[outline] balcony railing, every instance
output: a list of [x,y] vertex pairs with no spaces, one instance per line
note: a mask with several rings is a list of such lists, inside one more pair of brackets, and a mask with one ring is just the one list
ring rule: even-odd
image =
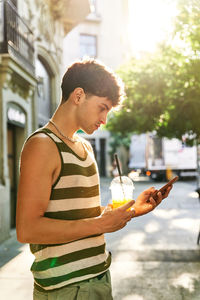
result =
[[33,74],[34,72],[34,52],[33,41],[34,37],[32,32],[29,28],[25,22],[19,15],[15,7],[12,3],[7,0],[1,0],[0,3],[0,53],[9,53],[13,57],[27,70]]

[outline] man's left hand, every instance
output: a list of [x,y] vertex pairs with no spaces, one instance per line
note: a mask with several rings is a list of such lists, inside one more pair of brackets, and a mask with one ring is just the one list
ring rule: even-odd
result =
[[161,192],[159,192],[155,195],[157,196],[153,198],[152,196],[157,190],[153,187],[150,188],[144,191],[140,194],[136,200],[135,205],[134,203],[133,207],[135,211],[135,217],[143,215],[148,213],[154,209],[161,203],[164,198],[168,197],[169,193],[172,188],[172,186],[170,186],[162,196]]

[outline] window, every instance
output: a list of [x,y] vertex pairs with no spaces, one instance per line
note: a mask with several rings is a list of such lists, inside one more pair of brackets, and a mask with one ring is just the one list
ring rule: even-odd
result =
[[97,56],[97,39],[95,35],[80,34],[80,58],[83,58],[84,56],[88,56],[92,58],[96,58]]
[[97,14],[97,1],[95,0],[90,0],[90,5],[91,13],[93,14]]
[[37,93],[38,103],[38,126],[40,127],[44,125],[48,122],[48,121],[51,116],[51,79],[50,75],[42,61],[38,58],[36,60],[36,75],[38,79]]

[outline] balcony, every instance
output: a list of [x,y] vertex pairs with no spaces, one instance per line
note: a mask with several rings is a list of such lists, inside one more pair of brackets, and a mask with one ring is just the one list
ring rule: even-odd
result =
[[90,13],[90,1],[88,0],[44,0],[48,3],[53,16],[54,20],[58,20],[62,23],[64,30],[65,35],[81,22],[85,20],[86,16]]
[[32,74],[34,74],[34,52],[33,41],[34,37],[32,32],[29,28],[25,22],[19,15],[15,7],[12,3],[7,0],[1,0],[0,3],[0,54],[8,53],[12,57],[23,67]]

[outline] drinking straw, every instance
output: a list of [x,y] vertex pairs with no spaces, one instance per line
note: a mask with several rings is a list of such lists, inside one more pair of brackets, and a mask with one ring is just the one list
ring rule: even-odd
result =
[[121,167],[120,169],[119,161],[117,153],[115,153],[114,156],[116,162],[117,168],[119,175],[120,179],[120,183],[121,185],[124,198],[125,200],[125,195],[123,187],[122,176]]

